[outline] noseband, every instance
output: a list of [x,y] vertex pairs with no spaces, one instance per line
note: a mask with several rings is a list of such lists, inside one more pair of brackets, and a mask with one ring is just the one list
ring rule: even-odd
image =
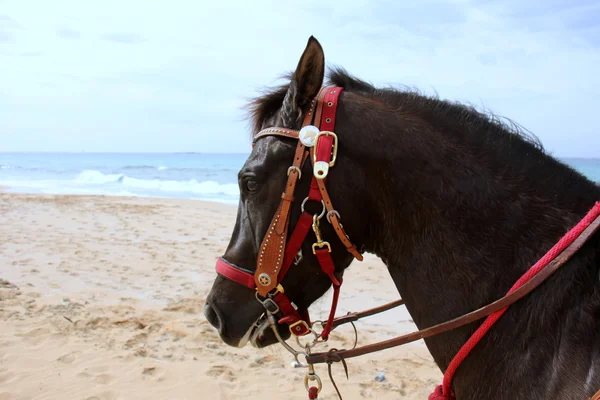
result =
[[[311,348],[318,343],[327,341],[330,333],[337,326],[388,310],[404,303],[401,299],[376,308],[335,318],[342,278],[336,271],[331,255],[331,246],[321,235],[320,222],[325,217],[349,253],[361,262],[363,258],[344,230],[340,215],[334,208],[326,188],[326,180],[330,168],[334,167],[337,160],[338,138],[334,131],[338,100],[343,88],[339,87],[324,87],[312,102],[299,131],[285,128],[275,127],[265,128],[255,135],[253,145],[262,137],[279,136],[298,140],[293,161],[287,172],[288,178],[280,203],[260,247],[256,271],[247,270],[228,261],[222,257],[217,260],[216,271],[222,276],[256,291],[256,297],[263,305],[272,330],[280,343],[294,355],[298,365],[308,367],[304,382],[310,398],[316,399],[321,389],[321,381],[314,371],[314,364],[340,362],[345,363],[345,359],[409,343],[455,329],[486,317],[485,321],[455,356],[445,372],[444,381],[429,398],[437,400],[452,399],[451,381],[455,371],[467,355],[510,305],[530,293],[569,260],[600,226],[600,202],[596,203],[589,213],[534,265],[517,282],[505,296],[485,306],[456,318],[424,329],[384,341],[347,350],[332,350],[321,353],[311,353]],[[316,332],[307,310],[301,311],[287,296],[281,282],[292,265],[298,263],[302,256],[301,248],[311,227],[317,240],[311,246],[322,270],[330,278],[334,290],[332,304],[328,319],[320,333]],[[308,158],[312,164],[313,170],[309,192],[301,204],[301,215],[288,239],[289,222],[296,184],[301,177],[301,168]],[[297,338],[311,333],[316,337],[312,343],[305,344],[303,352],[295,350],[282,339],[277,330],[277,324],[288,324],[290,332]],[[322,212],[313,215],[304,209],[307,201],[322,203]],[[307,364],[299,363],[298,355],[305,355]],[[317,381],[318,387],[308,387],[308,380]],[[600,391],[594,398],[600,399]]]

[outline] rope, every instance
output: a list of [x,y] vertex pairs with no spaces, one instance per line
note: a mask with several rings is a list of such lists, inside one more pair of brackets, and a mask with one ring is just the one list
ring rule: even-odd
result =
[[433,392],[429,395],[428,400],[454,400],[455,398],[453,393],[452,392],[449,396],[445,396],[442,391],[442,385],[438,385]]
[[[452,388],[452,380],[455,373],[462,362],[508,308],[508,306],[488,316],[484,322],[469,339],[463,346],[455,356],[448,367],[444,375],[442,387],[438,386],[429,397],[429,400],[454,400],[455,398]],[[579,236],[593,221],[600,213],[600,202],[596,202],[594,206],[580,222],[568,232],[535,264],[515,283],[508,293],[509,294],[524,284],[550,263],[554,259]]]

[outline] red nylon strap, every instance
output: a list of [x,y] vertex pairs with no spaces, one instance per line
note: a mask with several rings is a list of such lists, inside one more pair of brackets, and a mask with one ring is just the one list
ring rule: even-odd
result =
[[[307,196],[309,200],[320,202],[322,198],[317,184],[316,179],[313,174],[310,186],[309,192]],[[311,153],[312,155],[312,150]]]
[[281,282],[289,269],[294,259],[306,237],[312,225],[312,215],[307,212],[303,212],[300,217],[286,246],[283,264],[278,277],[278,282]]
[[[285,294],[280,292],[272,298],[280,309],[280,311],[285,315],[277,322],[280,324],[285,323],[290,325],[290,331],[297,336],[303,336],[310,333],[310,323],[308,318],[304,319],[302,317]],[[295,323],[303,320],[306,324],[302,323],[296,324]],[[304,317],[308,317],[306,313]]]
[[331,87],[326,94],[323,101],[324,101],[323,114],[322,114],[320,130],[323,131],[330,131],[334,132],[335,122],[338,103],[338,99],[343,89],[342,87]]
[[329,276],[333,284],[334,291],[332,301],[332,305],[326,326],[322,332],[321,335],[324,340],[327,340],[333,326],[333,322],[338,302],[340,289],[342,282],[336,278],[334,274],[335,270],[335,265],[331,257],[331,255],[328,249],[317,249],[315,254],[323,271]]
[[325,327],[321,333],[321,337],[325,340],[328,340],[329,335],[333,327],[333,321],[335,317],[335,313],[337,308],[340,291],[341,285],[340,281],[340,285],[333,285],[333,291],[334,289],[332,300],[332,305],[328,319]]
[[318,260],[322,270],[328,275],[334,285],[341,285],[337,279],[334,274],[335,270],[335,266],[329,251],[326,247],[322,249],[318,249],[314,252]]
[[233,281],[243,285],[251,289],[256,289],[253,272],[249,271],[247,272],[243,270],[238,267],[233,266],[221,257],[218,257],[216,264],[216,272],[225,277]]
[[[323,100],[324,101],[321,118],[319,122],[319,129],[322,131],[329,131],[334,132],[336,114],[339,96],[344,89],[340,87],[333,87],[328,88]],[[315,146],[311,151],[316,151],[316,157],[317,161],[323,161],[327,162],[331,161],[332,154],[333,136],[330,135],[326,136],[324,135],[319,137],[319,139]],[[308,196],[310,200],[320,201],[322,199],[316,179],[313,175]]]

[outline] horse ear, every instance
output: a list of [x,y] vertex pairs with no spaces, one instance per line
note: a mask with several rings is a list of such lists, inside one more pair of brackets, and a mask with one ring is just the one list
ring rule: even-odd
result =
[[292,124],[299,120],[302,115],[302,111],[305,110],[312,100],[318,93],[323,83],[325,66],[324,52],[319,42],[311,35],[306,47],[300,59],[291,81],[289,88],[284,100],[281,114],[285,123]]

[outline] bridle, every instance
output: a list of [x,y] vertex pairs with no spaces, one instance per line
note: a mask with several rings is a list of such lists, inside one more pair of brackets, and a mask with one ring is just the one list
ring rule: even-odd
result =
[[[312,246],[312,250],[325,274],[330,278],[334,289],[332,311],[326,326],[317,337],[326,341],[333,326],[333,319],[342,282],[342,277],[335,274],[335,266],[331,256],[331,244],[322,238],[320,224],[324,216],[331,225],[348,252],[361,262],[363,257],[349,238],[340,221],[340,214],[335,210],[325,185],[329,169],[335,166],[337,159],[338,138],[334,131],[335,119],[339,95],[343,89],[339,87],[321,88],[318,96],[314,99],[299,131],[285,128],[274,127],[263,129],[254,136],[253,145],[262,137],[271,136],[281,136],[298,140],[292,165],[287,170],[287,182],[278,207],[259,249],[256,272],[252,272],[230,263],[222,257],[217,260],[216,269],[218,274],[256,290],[257,299],[262,303],[269,315],[283,314],[276,322],[288,324],[291,333],[296,336],[303,336],[311,333],[315,334],[307,311],[299,312],[296,306],[287,296],[281,282],[294,261],[302,257],[301,247],[311,228],[317,240]],[[301,204],[301,214],[292,233],[288,239],[289,222],[296,184],[301,177],[302,166],[308,158],[313,165],[313,174],[309,192]],[[305,210],[305,205],[308,201],[320,203],[323,210],[317,214],[312,214]]]
[[[570,259],[573,255],[600,226],[600,202],[526,273],[505,296],[485,306],[456,318],[427,328],[391,339],[368,345],[346,350],[331,349],[327,352],[312,353],[312,348],[319,343],[326,342],[332,330],[341,325],[403,305],[402,299],[366,311],[349,313],[343,316],[335,318],[342,278],[336,271],[331,255],[331,244],[323,239],[320,227],[321,220],[325,217],[348,252],[360,262],[363,258],[344,230],[340,215],[334,208],[326,187],[328,172],[337,163],[338,137],[334,132],[338,99],[344,88],[338,87],[323,87],[313,101],[305,116],[300,130],[276,127],[265,128],[254,136],[253,145],[262,137],[277,136],[298,140],[292,164],[287,171],[287,181],[279,205],[260,246],[256,271],[247,270],[220,257],[216,264],[216,271],[222,276],[256,291],[256,298],[264,306],[269,324],[277,339],[295,357],[296,365],[309,368],[304,381],[310,398],[316,399],[322,387],[321,380],[314,371],[314,364],[340,362],[345,363],[345,359],[409,343],[458,328],[483,318],[488,318],[453,359],[444,376],[444,384],[437,387],[430,399],[452,399],[451,381],[455,371],[466,356],[510,305],[530,293]],[[298,265],[302,255],[301,248],[311,228],[317,240],[311,246],[322,270],[331,280],[333,288],[332,306],[326,323],[321,322],[322,330],[317,332],[307,310],[299,311],[294,303],[287,296],[281,282],[292,265]],[[312,163],[313,171],[309,192],[301,204],[301,215],[288,238],[290,214],[297,182],[302,178],[301,170],[307,159]],[[303,350],[296,350],[282,339],[277,329],[277,324],[286,324]],[[307,201],[321,203],[323,208],[319,214],[312,214],[304,209]],[[310,334],[315,335],[312,343],[301,344],[298,338]],[[300,363],[298,355],[305,355],[306,363]],[[317,386],[309,387],[308,381],[317,381]]]

